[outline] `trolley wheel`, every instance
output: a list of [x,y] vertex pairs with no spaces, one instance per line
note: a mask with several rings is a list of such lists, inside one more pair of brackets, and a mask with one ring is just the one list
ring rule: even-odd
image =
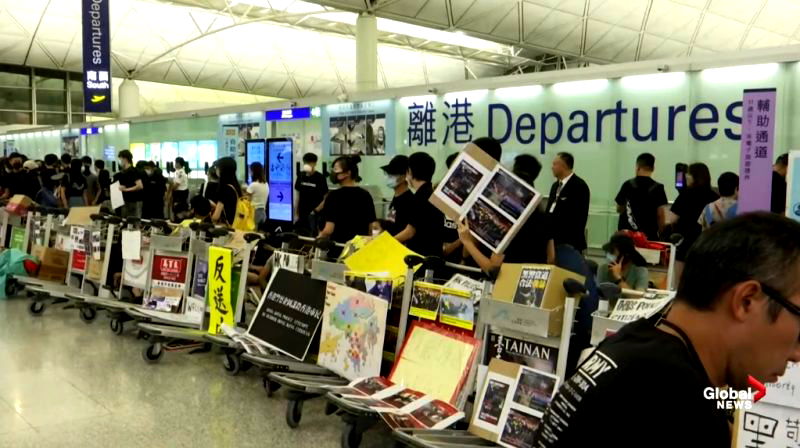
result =
[[113,333],[117,335],[122,335],[124,330],[124,323],[119,320],[114,318],[109,321],[110,328]]
[[363,434],[358,431],[354,423],[346,423],[344,428],[342,432],[341,445],[342,448],[358,448],[362,441]]
[[266,391],[268,398],[272,398],[275,392],[279,390],[282,387],[279,383],[272,381],[269,378],[265,377],[263,379],[263,385]]
[[223,365],[226,373],[232,376],[235,376],[239,374],[241,370],[241,360],[239,356],[235,354],[226,353],[223,361]]
[[15,296],[22,291],[22,287],[16,280],[12,279],[8,279],[5,287],[6,291],[6,296],[10,297]]
[[33,301],[29,307],[29,311],[32,315],[37,316],[41,315],[44,311],[45,309],[45,305],[43,302],[37,301]]
[[146,362],[151,364],[156,363],[160,360],[163,355],[163,351],[160,343],[155,343],[148,346],[143,350],[142,354],[143,358]]
[[334,404],[330,402],[326,402],[324,413],[327,416],[333,415],[338,409],[338,407]]
[[89,324],[95,319],[97,314],[96,310],[92,307],[82,307],[79,311],[80,318],[84,323]]
[[303,401],[297,400],[291,400],[287,403],[286,414],[286,422],[289,427],[293,429],[297,428],[299,426],[302,416]]

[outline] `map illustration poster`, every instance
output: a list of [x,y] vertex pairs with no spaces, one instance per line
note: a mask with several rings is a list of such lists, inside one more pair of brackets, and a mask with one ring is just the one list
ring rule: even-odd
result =
[[363,377],[379,376],[385,335],[388,304],[385,300],[348,287],[328,282],[321,331],[321,340],[318,360],[318,364],[350,380]]

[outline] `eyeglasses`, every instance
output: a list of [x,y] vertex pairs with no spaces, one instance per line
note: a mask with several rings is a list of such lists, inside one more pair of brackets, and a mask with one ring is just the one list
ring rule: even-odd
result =
[[[788,311],[792,314],[800,318],[800,306],[796,305],[783,296],[780,292],[773,288],[765,284],[761,283],[761,288],[764,293],[772,300],[778,303],[782,306]],[[800,336],[797,338],[800,339]]]

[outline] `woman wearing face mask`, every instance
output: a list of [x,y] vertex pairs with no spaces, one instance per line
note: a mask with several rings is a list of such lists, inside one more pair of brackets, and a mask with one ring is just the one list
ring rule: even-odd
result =
[[369,235],[370,229],[370,224],[376,220],[375,208],[371,194],[356,184],[362,179],[359,175],[358,164],[361,160],[359,156],[341,156],[334,161],[331,175],[331,182],[341,188],[330,191],[326,197],[322,213],[325,220],[325,226],[318,236],[331,238],[334,242],[345,243],[358,235]]
[[306,153],[303,157],[303,167],[301,172],[297,177],[294,189],[298,192],[295,196],[295,221],[296,227],[300,233],[313,236],[319,232],[318,215],[323,208],[323,203],[325,196],[328,192],[328,186],[325,178],[320,172],[316,170],[318,159],[316,155],[312,153]]
[[402,155],[398,155],[393,158],[390,163],[382,167],[385,175],[385,184],[388,188],[392,189],[394,194],[390,204],[386,217],[386,225],[382,227],[393,235],[397,235],[405,229],[409,222],[410,217],[413,212],[414,206],[414,194],[409,188],[405,175],[408,168],[408,157]]
[[144,195],[146,199],[143,203],[142,210],[142,218],[149,219],[164,219],[164,211],[166,188],[166,180],[163,175],[161,170],[157,168],[154,162],[150,161],[143,164],[143,170],[145,174],[144,181]]
[[623,289],[627,289],[643,291],[647,289],[649,284],[649,275],[644,258],[638,253],[631,238],[624,234],[619,233],[612,236],[609,242],[603,246],[606,256],[606,262],[601,265],[598,270],[598,283],[604,283],[609,282],[617,284]]
[[216,162],[216,169],[219,180],[216,196],[216,202],[214,210],[212,214],[212,222],[219,224],[232,225],[236,217],[237,201],[241,197],[242,193],[240,184],[236,177],[236,161],[230,157],[223,157]]

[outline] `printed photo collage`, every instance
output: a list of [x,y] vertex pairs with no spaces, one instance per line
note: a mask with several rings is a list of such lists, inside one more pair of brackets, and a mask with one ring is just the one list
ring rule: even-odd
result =
[[437,199],[448,209],[458,212],[459,219],[467,219],[471,233],[476,239],[496,253],[502,253],[518,229],[528,218],[542,196],[527,183],[499,164],[490,169],[466,153],[462,153],[441,184],[434,193]]
[[425,282],[414,282],[411,303],[409,314],[420,318],[434,321],[438,320],[444,324],[466,329],[471,331],[474,326],[474,307],[472,295],[468,290],[449,288],[443,286]]
[[559,378],[552,374],[525,366],[506,363],[517,368],[517,376],[513,377],[507,375],[507,369],[501,372],[490,368],[473,414],[470,431],[505,447],[520,448],[533,446],[533,439],[545,411],[558,389]]
[[367,273],[351,271],[344,272],[345,280],[345,285],[352,288],[372,295],[388,301],[390,308],[392,303],[394,279],[387,273]]
[[336,394],[349,401],[368,408],[378,413],[391,429],[404,428],[431,429],[445,429],[463,418],[464,414],[448,403],[435,399],[418,391],[394,384],[383,376],[353,380],[349,385],[329,387],[330,392]]

